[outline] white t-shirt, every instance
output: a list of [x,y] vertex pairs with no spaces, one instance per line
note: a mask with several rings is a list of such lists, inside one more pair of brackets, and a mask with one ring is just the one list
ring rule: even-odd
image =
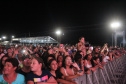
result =
[[103,62],[108,62],[108,59],[110,59],[109,56],[105,56],[103,60]]

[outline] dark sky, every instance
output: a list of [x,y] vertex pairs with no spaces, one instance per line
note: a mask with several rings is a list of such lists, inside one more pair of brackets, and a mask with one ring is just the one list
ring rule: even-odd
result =
[[[126,16],[126,5],[124,1],[114,0],[89,1],[81,0],[67,1],[69,0],[62,0],[54,1],[56,0],[49,1],[47,0],[39,2],[30,1],[28,2],[20,0],[21,1],[15,2],[8,1],[2,2],[1,0],[0,5],[0,36],[4,35],[8,36],[9,39],[11,35],[15,35],[15,37],[29,37],[29,33],[30,31],[30,36],[50,36],[56,39],[56,36],[55,31],[60,28],[63,32],[65,34],[61,36],[61,42],[63,43],[74,44],[78,42],[79,37],[84,36],[87,42],[88,41],[94,45],[102,45],[106,42],[108,42],[110,46],[111,44],[111,35],[112,31],[110,28],[108,23],[110,23],[112,19],[120,20],[124,23],[122,24],[125,25],[126,21],[125,22]],[[122,29],[125,29],[125,26],[124,27],[123,25]],[[120,39],[119,43],[122,39],[118,38]]]

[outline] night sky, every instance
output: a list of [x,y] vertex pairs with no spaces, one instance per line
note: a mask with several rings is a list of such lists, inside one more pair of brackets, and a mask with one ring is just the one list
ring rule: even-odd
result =
[[[79,37],[84,36],[86,40],[90,43],[94,45],[102,45],[107,42],[110,46],[111,44],[112,37],[112,32],[113,32],[110,28],[109,23],[114,19],[119,20],[121,21],[123,25],[121,30],[125,30],[126,16],[126,5],[124,1],[116,0],[102,0],[96,1],[75,0],[71,1],[65,0],[60,0],[56,1],[56,0],[49,1],[47,0],[39,2],[30,1],[28,2],[20,0],[20,1],[11,2],[11,1],[0,2],[0,36],[5,35],[10,39],[11,35],[15,35],[15,37],[26,37],[33,36],[31,37],[40,36],[50,36],[56,39],[56,36],[55,31],[58,29],[63,30],[61,31],[65,34],[61,36],[61,43],[63,43],[74,44],[78,42]],[[122,42],[122,38],[118,38],[118,43]]]

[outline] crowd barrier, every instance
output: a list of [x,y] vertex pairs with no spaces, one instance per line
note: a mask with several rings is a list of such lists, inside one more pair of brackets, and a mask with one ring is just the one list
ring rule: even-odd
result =
[[126,56],[124,55],[120,57],[115,59],[112,61],[110,61],[104,65],[103,66],[104,69],[97,68],[97,70],[93,72],[92,72],[89,74],[83,74],[85,75],[72,79],[79,84],[126,84],[126,75],[125,77],[126,73],[126,65],[125,67],[126,63]]

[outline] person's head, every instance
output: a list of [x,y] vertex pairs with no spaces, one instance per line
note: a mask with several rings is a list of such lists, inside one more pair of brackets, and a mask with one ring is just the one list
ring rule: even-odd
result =
[[50,61],[49,59],[48,66],[50,68],[48,68],[50,72],[51,70],[56,71],[57,70],[58,64],[55,59],[51,59]]
[[49,54],[51,55],[48,55],[47,60],[46,60],[48,64],[48,62],[50,59],[55,59],[55,56],[53,54]]
[[7,51],[7,53],[11,53],[12,52],[11,48],[8,48]]
[[29,56],[27,55],[28,56],[23,56],[21,57],[21,61],[23,65],[24,68],[24,66],[29,67],[31,65],[31,61]]
[[10,57],[12,57],[12,52],[9,52],[8,55]]
[[1,63],[0,64],[4,66],[5,64],[5,60],[9,58],[7,55],[3,56],[1,59]]
[[40,47],[39,50],[39,52],[42,52],[42,49],[44,48]]
[[57,60],[57,62],[62,62],[63,60],[63,56],[62,55],[58,55]]
[[32,57],[30,68],[31,66],[31,71],[35,72],[42,69],[43,67],[44,69],[44,64],[43,60],[39,57],[33,56],[33,59]]
[[106,49],[104,52],[104,54],[107,56],[108,53]]
[[49,54],[53,54],[53,49],[51,48],[49,48],[48,51]]
[[33,47],[33,51],[36,52],[38,51],[37,47]]
[[91,60],[92,58],[92,54],[90,53],[91,54],[87,54],[85,57],[86,60]]
[[98,57],[99,53],[94,53],[94,56],[97,57]]
[[39,53],[35,52],[34,54],[38,57],[39,57]]
[[47,47],[43,47],[43,52],[47,51]]
[[74,60],[75,58],[75,62],[81,62],[82,56],[81,54],[76,54]]
[[94,48],[93,51],[95,53],[99,53],[99,52],[98,48]]
[[68,66],[71,68],[73,67],[71,67],[72,63],[72,60],[70,56],[65,56],[63,62],[63,66],[65,69],[67,65]]
[[4,74],[10,74],[16,71],[18,68],[19,63],[17,59],[15,58],[10,58],[6,60],[5,63],[3,71],[4,71]]
[[100,63],[100,60],[97,56],[96,61],[98,63]]
[[49,56],[47,59],[47,64],[49,61],[49,60],[53,59],[53,57]]
[[17,49],[19,51],[21,51],[21,46],[18,46]]
[[84,37],[80,37],[79,40],[80,42],[84,43],[85,40]]
[[81,54],[83,57],[83,52],[80,50],[75,53],[77,54]]
[[2,48],[0,48],[0,53],[4,53],[4,49]]

